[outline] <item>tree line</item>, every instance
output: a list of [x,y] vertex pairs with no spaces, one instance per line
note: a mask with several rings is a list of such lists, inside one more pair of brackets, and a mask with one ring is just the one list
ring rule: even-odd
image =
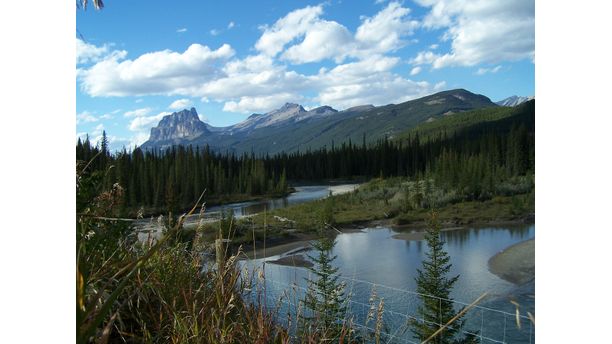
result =
[[137,148],[130,152],[124,150],[110,154],[105,132],[99,144],[94,145],[87,139],[77,141],[76,156],[78,161],[90,162],[89,171],[100,174],[105,189],[118,182],[125,189],[124,208],[130,210],[143,207],[157,211],[178,211],[191,207],[204,189],[209,202],[233,201],[256,196],[278,196],[288,193],[288,180],[299,181],[404,176],[421,178],[427,176],[434,177],[438,185],[449,188],[459,187],[473,199],[487,198],[496,185],[514,176],[531,174],[535,169],[534,109],[532,105],[514,116],[491,122],[483,122],[452,133],[440,132],[424,141],[417,132],[398,142],[387,137],[367,145],[365,135],[360,145],[350,141],[315,150],[269,155],[242,154],[214,152],[208,147],[176,146],[164,151],[153,151]]

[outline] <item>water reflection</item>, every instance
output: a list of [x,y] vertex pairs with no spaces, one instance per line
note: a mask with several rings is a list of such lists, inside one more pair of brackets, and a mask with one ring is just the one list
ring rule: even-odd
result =
[[[367,228],[362,232],[339,234],[333,253],[338,256],[335,262],[342,277],[347,282],[354,301],[355,315],[358,321],[363,310],[358,309],[360,304],[367,304],[374,288],[379,298],[385,299],[385,310],[406,314],[413,314],[420,302],[413,292],[416,290],[416,269],[420,268],[426,253],[426,244],[422,241],[407,241],[392,238],[397,233],[389,228]],[[488,272],[488,260],[498,252],[514,244],[535,237],[535,225],[524,226],[475,228],[449,231],[443,231],[442,236],[453,265],[450,274],[460,276],[451,295],[457,301],[469,303],[486,291],[491,295],[481,306],[497,309],[513,314],[515,310],[509,300],[515,300],[520,304],[522,315],[529,311],[534,313],[534,282],[519,287]],[[290,285],[306,288],[305,279],[309,274],[308,269],[265,264],[269,297],[274,298],[276,289],[279,296]],[[508,320],[498,313],[481,310],[470,313],[470,323],[476,328],[480,326],[481,317],[487,317],[486,333],[496,339],[506,320],[512,323],[512,319]],[[528,326],[524,332],[507,333],[506,342],[522,342],[529,334]],[[251,267],[262,266],[263,260],[244,262]],[[267,259],[274,260],[280,257],[275,256]],[[391,324],[395,323],[395,319],[389,319]]]

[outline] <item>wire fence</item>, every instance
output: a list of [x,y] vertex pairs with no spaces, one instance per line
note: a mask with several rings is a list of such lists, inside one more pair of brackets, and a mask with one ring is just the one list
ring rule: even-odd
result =
[[[533,321],[526,315],[521,313],[518,305],[514,313],[479,305],[473,305],[460,301],[447,299],[346,276],[334,275],[343,283],[346,297],[346,312],[343,317],[336,320],[340,323],[347,324],[361,335],[360,338],[367,338],[366,334],[379,333],[381,343],[420,343],[412,330],[416,323],[426,323],[441,328],[444,324],[428,321],[419,316],[416,310],[426,299],[433,299],[441,304],[444,300],[452,303],[456,312],[464,308],[469,308],[462,318],[463,322],[454,325],[459,335],[471,335],[476,337],[480,343],[535,343],[535,330]],[[275,280],[261,271],[258,278],[252,279],[251,300],[275,311],[279,322],[288,327],[293,337],[297,334],[297,319],[305,313],[303,301],[308,290],[306,278],[296,278],[291,281]],[[381,301],[385,305],[379,308]]]

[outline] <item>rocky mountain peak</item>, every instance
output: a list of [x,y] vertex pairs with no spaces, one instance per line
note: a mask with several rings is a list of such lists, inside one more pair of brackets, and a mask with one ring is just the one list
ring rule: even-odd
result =
[[164,141],[180,139],[188,139],[197,137],[204,133],[208,132],[206,124],[199,119],[196,109],[192,107],[190,110],[185,109],[163,117],[157,126],[151,129],[149,141]]

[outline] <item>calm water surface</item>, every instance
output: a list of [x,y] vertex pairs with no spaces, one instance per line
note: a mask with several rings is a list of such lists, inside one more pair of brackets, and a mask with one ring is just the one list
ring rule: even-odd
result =
[[[520,304],[520,311],[524,316],[528,310],[534,315],[534,282],[518,286],[499,278],[488,271],[488,260],[495,254],[512,245],[535,237],[535,225],[498,228],[494,227],[465,229],[442,232],[442,238],[453,265],[451,275],[461,275],[451,295],[453,299],[468,304],[485,292],[489,293],[488,297],[467,315],[466,330],[479,330],[484,342],[529,343],[534,332],[528,321],[521,320],[522,329],[518,329],[514,317],[488,309],[502,310],[511,314],[515,314],[515,306],[509,301],[514,300]],[[406,315],[415,315],[415,311],[420,302],[417,296],[413,293],[416,289],[416,269],[420,268],[426,252],[425,241],[407,241],[392,238],[395,233],[391,228],[365,228],[363,232],[338,234],[333,252],[337,256],[335,263],[352,296],[351,311],[358,322],[363,321],[367,312],[367,304],[374,288],[378,296],[384,298],[385,321],[389,327],[391,342],[408,342],[413,339],[409,332],[395,331],[406,322]],[[292,294],[294,301],[302,297],[309,271],[304,268],[287,267],[269,263],[265,265],[266,295],[270,305],[277,304],[280,294]],[[265,260],[275,260],[279,256],[245,262],[249,268],[263,268]],[[289,302],[282,306],[284,314],[292,307]],[[457,310],[463,305],[456,303]]]

